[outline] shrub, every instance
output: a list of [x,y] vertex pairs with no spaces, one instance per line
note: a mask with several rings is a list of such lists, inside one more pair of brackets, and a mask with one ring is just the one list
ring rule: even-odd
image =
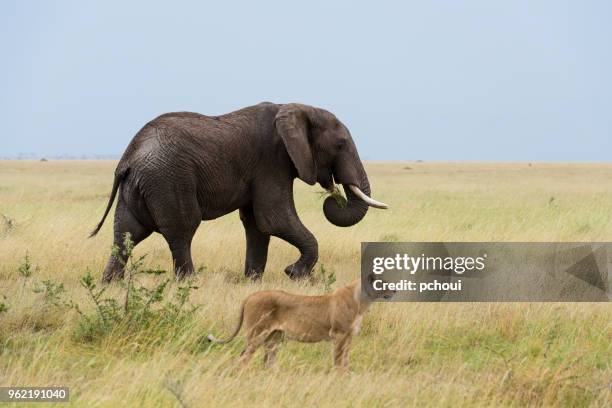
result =
[[43,295],[43,299],[45,303],[57,307],[70,306],[72,305],[63,301],[62,296],[65,292],[65,289],[63,283],[58,283],[52,280],[48,279],[42,281],[42,286],[36,284],[33,290],[34,293],[38,293]]
[[161,269],[148,269],[143,266],[146,255],[135,258],[133,254],[133,243],[128,233],[124,239],[124,250],[113,247],[113,253],[119,260],[126,259],[124,263],[126,278],[120,285],[123,290],[121,302],[117,299],[106,295],[107,286],[98,287],[89,271],[81,278],[80,283],[85,288],[94,307],[93,313],[84,313],[77,305],[73,306],[81,316],[74,335],[75,340],[83,342],[98,342],[111,335],[132,335],[139,332],[144,338],[144,342],[155,343],[178,336],[188,328],[197,306],[186,307],[192,290],[198,289],[189,282],[178,286],[173,296],[169,298],[167,289],[170,282],[168,278],[156,282],[150,289],[138,279],[141,275],[158,276],[167,273]]
[[332,285],[336,282],[336,276],[334,271],[328,272],[323,264],[320,264],[318,273],[312,273],[310,280],[311,284],[321,284],[325,293],[329,293],[332,289]]

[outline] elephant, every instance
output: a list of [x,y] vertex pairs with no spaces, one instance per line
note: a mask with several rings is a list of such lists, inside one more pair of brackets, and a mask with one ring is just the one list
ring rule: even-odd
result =
[[297,214],[293,197],[293,179],[298,178],[310,185],[317,183],[329,191],[336,188],[334,183],[342,184],[346,199],[328,196],[323,203],[324,216],[333,224],[342,227],[354,225],[364,217],[369,207],[387,208],[386,204],[370,198],[370,184],[349,129],[331,113],[323,109],[297,103],[281,104],[265,102],[219,116],[207,116],[190,112],[166,113],[147,123],[132,139],[116,167],[110,198],[101,220],[89,237],[96,235],[102,226],[118,193],[114,219],[114,245],[121,249],[110,256],[103,273],[103,283],[124,277],[124,234],[129,233],[133,244],[137,244],[154,232],[161,233],[170,247],[176,279],[181,280],[194,272],[191,251],[192,239],[201,221],[214,219],[239,209],[246,236],[246,254],[244,274],[253,279],[260,279],[266,266],[270,236],[277,236],[300,250],[299,260],[285,268],[285,274],[294,279],[310,276],[318,257],[318,243],[314,236],[302,223]]

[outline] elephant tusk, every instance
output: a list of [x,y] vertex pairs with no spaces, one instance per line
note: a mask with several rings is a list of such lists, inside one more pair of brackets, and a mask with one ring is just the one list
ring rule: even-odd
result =
[[384,203],[380,202],[369,197],[364,193],[356,186],[351,184],[352,185],[349,185],[350,190],[358,197],[370,206],[373,207],[381,209],[387,209],[388,205]]

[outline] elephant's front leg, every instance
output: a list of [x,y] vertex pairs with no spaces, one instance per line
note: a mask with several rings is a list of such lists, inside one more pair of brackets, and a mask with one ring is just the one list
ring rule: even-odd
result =
[[240,218],[245,229],[246,239],[246,254],[244,274],[254,280],[260,279],[264,272],[267,260],[268,248],[271,235],[265,234],[258,229],[256,224],[252,206],[240,208]]
[[300,252],[300,258],[294,263],[285,268],[285,273],[293,279],[298,279],[310,276],[312,270],[318,259],[318,243],[313,235],[302,223],[299,219],[291,200],[291,205],[276,211],[267,211],[263,210],[256,215],[258,224],[263,231],[268,231],[273,235],[282,239],[296,247]]
[[254,187],[253,210],[258,230],[266,234],[275,236],[295,246],[300,252],[300,258],[293,264],[285,267],[285,273],[293,279],[297,279],[309,276],[318,259],[318,244],[312,233],[304,226],[299,218],[295,208],[292,189],[292,180],[281,181],[276,184],[267,179],[260,183],[256,183]]
[[318,243],[313,235],[301,222],[296,213],[295,216],[288,219],[287,224],[274,235],[288,242],[300,250],[300,257],[297,262],[286,267],[284,271],[287,275],[293,279],[298,279],[310,276],[313,269],[318,259]]

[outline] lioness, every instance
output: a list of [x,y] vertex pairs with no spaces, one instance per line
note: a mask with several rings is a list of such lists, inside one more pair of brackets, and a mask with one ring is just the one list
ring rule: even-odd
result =
[[233,333],[228,339],[220,340],[209,334],[208,340],[219,344],[227,343],[234,339],[239,332],[244,321],[247,332],[246,336],[247,344],[240,358],[240,365],[245,366],[250,360],[255,351],[261,346],[265,346],[264,367],[270,367],[274,362],[276,353],[280,342],[285,337],[303,342],[312,343],[331,339],[333,346],[333,363],[341,371],[348,371],[348,350],[352,337],[359,332],[362,316],[372,301],[377,297],[390,298],[394,292],[379,292],[371,294],[361,290],[360,278],[346,286],[338,289],[334,293],[318,296],[308,296],[292,294],[279,290],[261,291],[248,296],[242,304],[239,321]]

